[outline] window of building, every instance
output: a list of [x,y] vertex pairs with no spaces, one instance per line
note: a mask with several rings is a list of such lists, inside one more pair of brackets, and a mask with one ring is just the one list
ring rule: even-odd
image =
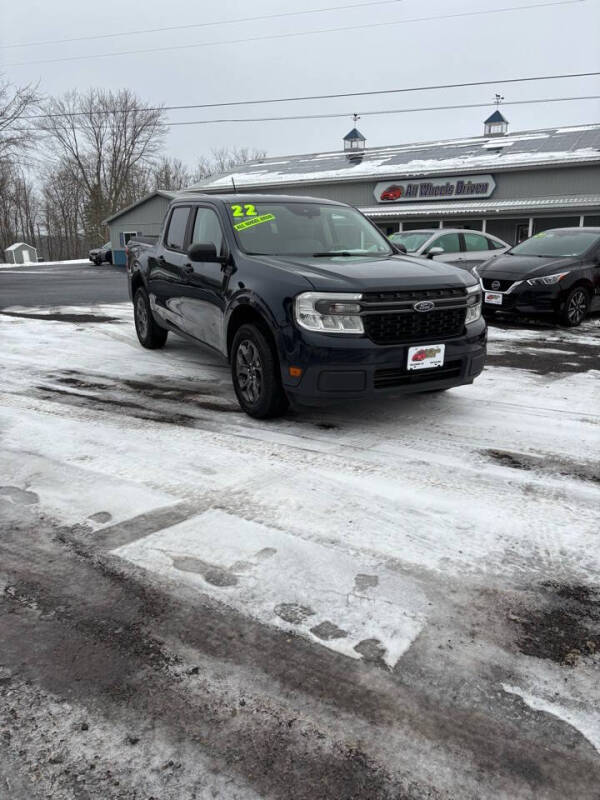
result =
[[166,238],[166,246],[171,249],[180,250],[184,249],[186,229],[190,210],[189,207],[176,207],[173,211],[170,220]]
[[584,226],[600,227],[600,215],[596,216],[584,216]]
[[574,217],[546,217],[533,219],[533,234],[555,228],[568,227],[579,227],[579,216]]
[[409,221],[403,223],[403,231],[411,230],[415,230],[434,229],[440,227],[440,220],[421,220],[419,221]]

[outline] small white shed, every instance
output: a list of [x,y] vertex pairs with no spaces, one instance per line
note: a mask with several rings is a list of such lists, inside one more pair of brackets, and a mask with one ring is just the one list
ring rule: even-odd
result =
[[6,262],[10,264],[18,264],[37,263],[37,248],[22,242],[18,242],[5,249],[4,253],[5,253]]

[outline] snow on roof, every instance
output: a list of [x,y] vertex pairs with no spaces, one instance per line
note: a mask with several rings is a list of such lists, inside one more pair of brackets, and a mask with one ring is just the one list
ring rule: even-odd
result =
[[5,249],[5,252],[16,250],[21,247],[26,247],[30,249],[35,250],[36,248],[26,243],[22,242],[17,242]]
[[485,171],[499,171],[537,166],[600,162],[600,123],[572,128],[557,128],[517,132],[502,138],[502,148],[498,147],[499,138],[481,136],[468,138],[368,148],[362,152],[363,157],[360,163],[349,161],[345,152],[341,151],[296,155],[263,159],[236,166],[226,173],[210,177],[189,188],[200,191],[216,191],[231,186],[232,176],[237,187],[256,188],[289,184],[303,184],[420,176]]

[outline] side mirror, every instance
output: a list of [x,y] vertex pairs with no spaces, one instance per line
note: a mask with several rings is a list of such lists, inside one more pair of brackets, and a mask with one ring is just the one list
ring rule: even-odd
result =
[[200,243],[195,243],[189,246],[187,254],[192,262],[206,262],[223,263],[226,261],[226,257],[217,255],[216,248],[213,242],[204,242]]
[[398,253],[405,254],[407,253],[407,249],[405,245],[403,243],[397,242],[392,242],[393,247]]
[[445,252],[443,248],[439,246],[433,246],[427,253],[427,258],[432,259],[436,256],[441,255]]

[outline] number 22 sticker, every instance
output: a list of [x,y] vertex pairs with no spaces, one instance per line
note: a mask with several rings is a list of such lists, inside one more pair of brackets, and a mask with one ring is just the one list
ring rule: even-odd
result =
[[250,204],[238,205],[231,205],[232,212],[234,217],[257,216],[257,213],[254,205]]

